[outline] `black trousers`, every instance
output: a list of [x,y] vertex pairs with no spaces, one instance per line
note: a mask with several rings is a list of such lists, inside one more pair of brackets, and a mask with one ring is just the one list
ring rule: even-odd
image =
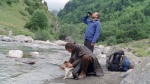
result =
[[92,41],[90,40],[85,39],[84,43],[84,47],[85,46],[93,52],[94,48],[94,46],[91,46]]

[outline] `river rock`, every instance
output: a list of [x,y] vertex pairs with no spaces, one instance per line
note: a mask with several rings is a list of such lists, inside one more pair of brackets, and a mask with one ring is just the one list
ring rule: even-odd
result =
[[24,41],[24,42],[31,43],[34,41],[32,37],[30,36],[26,36],[24,39],[23,37]]
[[30,52],[29,55],[31,55],[33,57],[39,56],[39,52]]
[[57,44],[50,42],[48,39],[47,42],[46,40],[44,44],[49,45],[55,45]]
[[23,57],[23,52],[20,50],[10,50],[8,54],[8,57],[12,57],[21,58]]
[[112,47],[108,46],[104,48],[103,54],[107,54],[111,48]]
[[74,43],[74,41],[72,37],[69,36],[65,38],[66,43],[67,42]]
[[129,74],[126,78],[122,80],[121,84],[150,84],[150,57],[148,57],[145,59],[140,63],[136,66],[132,72],[132,73]]
[[35,60],[27,58],[16,58],[15,61],[22,62],[23,63],[32,65],[35,64]]
[[14,36],[14,41],[17,42],[23,42],[32,43],[34,41],[32,37],[30,36],[18,35],[16,36]]
[[12,38],[11,38],[7,36],[3,36],[2,39],[2,41],[8,42],[12,42]]
[[67,42],[60,40],[56,41],[54,43],[61,46],[65,46]]
[[34,43],[39,44],[45,44],[45,41],[37,40],[35,40]]
[[102,45],[97,45],[99,46],[95,46],[94,53],[96,55],[102,54],[104,52],[104,48],[106,48]]

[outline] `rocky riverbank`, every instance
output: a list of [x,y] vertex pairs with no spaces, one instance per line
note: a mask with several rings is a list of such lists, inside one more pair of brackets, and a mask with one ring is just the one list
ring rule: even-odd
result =
[[[105,73],[103,77],[88,76],[87,78],[81,80],[67,79],[63,80],[62,78],[63,78],[65,72],[59,68],[59,64],[60,66],[64,61],[69,59],[70,55],[65,49],[64,46],[66,42],[64,41],[59,40],[54,42],[47,41],[33,40],[30,36],[27,40],[27,36],[20,35],[18,36],[9,37],[5,36],[0,36],[0,65],[1,63],[0,69],[1,67],[0,74],[0,84],[58,84],[88,84],[149,84],[150,75],[149,70],[150,70],[149,57],[147,57],[144,59],[142,59],[136,56],[132,53],[131,53],[129,48],[120,48],[117,46],[109,46],[105,47],[101,45],[95,47],[94,53],[97,57]],[[106,62],[107,56],[115,51],[119,50],[120,49],[125,50],[125,54],[129,59],[132,65],[133,70],[130,71],[130,73],[122,72],[111,72],[106,69]],[[13,53],[17,51],[11,51],[13,50],[19,50],[21,57]],[[6,39],[5,37],[7,37],[7,41]]]

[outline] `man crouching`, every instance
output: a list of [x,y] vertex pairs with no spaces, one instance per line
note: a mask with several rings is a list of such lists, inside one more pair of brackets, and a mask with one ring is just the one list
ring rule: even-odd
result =
[[[104,76],[103,71],[100,64],[99,64],[98,60],[94,54],[86,47],[85,46],[77,45],[72,43],[68,43],[65,45],[65,49],[71,53],[71,56],[69,62],[71,63],[67,65],[67,67],[72,68],[74,68],[72,73],[74,78],[74,79],[78,79],[85,78],[87,74],[92,73],[93,73],[93,75],[99,76],[103,76],[103,74]],[[64,69],[64,66],[61,66],[62,69]]]

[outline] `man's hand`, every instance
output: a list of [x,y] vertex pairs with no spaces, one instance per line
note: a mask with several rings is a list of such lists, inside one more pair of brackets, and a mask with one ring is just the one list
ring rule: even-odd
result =
[[63,65],[59,67],[62,69],[65,69],[65,66]]
[[91,43],[91,46],[94,46],[94,43]]
[[74,66],[70,63],[68,63],[67,62],[66,67],[71,68]]
[[90,16],[90,14],[87,14],[87,16]]

